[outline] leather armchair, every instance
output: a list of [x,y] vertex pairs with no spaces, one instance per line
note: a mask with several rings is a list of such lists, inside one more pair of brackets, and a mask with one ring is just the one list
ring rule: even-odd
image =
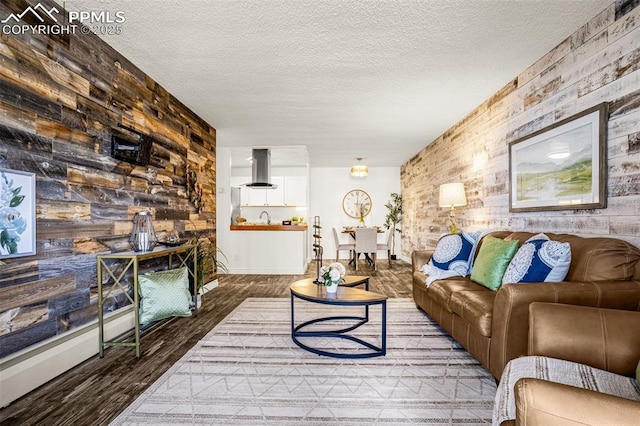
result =
[[536,302],[530,305],[528,356],[510,361],[506,368],[498,389],[494,411],[494,423],[504,425],[623,425],[640,425],[640,394],[635,383],[635,372],[640,356],[640,312]]
[[516,425],[542,426],[591,425],[604,425],[628,426],[640,424],[640,402],[635,401],[598,392],[538,379],[527,378],[519,380],[516,384],[515,394],[516,402]]
[[537,355],[568,360],[629,377],[635,377],[636,368],[640,359],[640,312],[559,304],[534,302],[530,306],[529,355]]

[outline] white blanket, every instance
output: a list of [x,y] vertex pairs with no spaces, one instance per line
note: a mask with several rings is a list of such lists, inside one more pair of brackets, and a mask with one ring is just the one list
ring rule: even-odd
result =
[[438,280],[458,276],[462,276],[457,271],[453,270],[443,270],[438,268],[434,266],[430,263],[427,263],[420,268],[420,271],[426,274],[426,283],[427,289],[434,281]]

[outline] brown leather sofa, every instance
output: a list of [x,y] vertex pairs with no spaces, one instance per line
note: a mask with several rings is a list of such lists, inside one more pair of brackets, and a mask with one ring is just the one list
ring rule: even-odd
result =
[[[550,239],[570,243],[572,258],[570,270],[564,282],[554,283],[505,284],[497,291],[492,291],[472,281],[469,277],[457,277],[434,281],[428,289],[425,283],[426,276],[419,269],[430,260],[433,250],[414,251],[412,255],[413,273],[413,297],[417,306],[437,322],[473,356],[499,380],[508,360],[527,354],[529,304],[536,301],[610,308],[636,311],[640,310],[640,249],[622,240],[611,238],[585,238],[573,235],[547,233]],[[535,234],[526,232],[499,231],[486,234],[509,241],[518,240],[520,245]]]
[[640,391],[637,387],[635,373],[640,356],[640,312],[535,302],[530,305],[529,356],[510,361],[505,370],[496,397],[493,422],[502,426],[523,424],[551,426],[572,424],[581,425],[640,425]]

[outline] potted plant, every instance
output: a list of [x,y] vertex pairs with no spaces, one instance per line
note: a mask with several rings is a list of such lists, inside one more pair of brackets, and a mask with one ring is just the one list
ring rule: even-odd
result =
[[402,196],[396,193],[390,193],[391,199],[385,205],[388,211],[386,216],[384,225],[386,229],[392,229],[391,242],[391,259],[394,260],[396,259],[395,250],[395,232],[401,233],[401,229],[397,226],[402,220]]
[[201,295],[206,293],[205,284],[209,282],[205,280],[212,278],[216,272],[229,273],[226,264],[220,259],[222,258],[227,262],[227,258],[221,250],[215,246],[209,237],[203,235],[191,238],[189,244],[197,244],[197,253],[198,267],[195,285],[197,292],[196,291],[198,302],[201,298]]
[[334,262],[327,266],[322,266],[320,269],[320,273],[318,279],[319,283],[324,284],[328,293],[335,293],[340,283],[342,283],[346,272],[345,266],[338,262]]

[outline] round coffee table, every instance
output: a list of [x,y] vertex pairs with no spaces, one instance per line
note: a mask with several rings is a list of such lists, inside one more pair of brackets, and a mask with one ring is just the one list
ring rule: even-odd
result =
[[[290,286],[291,300],[291,332],[294,343],[303,349],[321,355],[338,358],[366,358],[382,356],[386,355],[386,305],[387,297],[367,290],[369,277],[345,277],[345,283],[340,285],[336,293],[327,293],[325,285],[315,284],[311,278],[295,282]],[[313,303],[332,306],[365,306],[365,316],[329,316],[312,319],[297,325],[295,323],[295,300],[302,300]],[[356,353],[337,352],[319,348],[315,348],[299,341],[301,337],[317,337],[345,339],[356,343],[370,350],[366,352]],[[381,345],[377,346],[348,333],[367,323],[369,319],[369,307],[373,305],[381,305]],[[334,330],[308,331],[304,329],[312,325],[327,322],[341,322],[347,321],[353,324]],[[354,288],[364,284],[367,289]]]

